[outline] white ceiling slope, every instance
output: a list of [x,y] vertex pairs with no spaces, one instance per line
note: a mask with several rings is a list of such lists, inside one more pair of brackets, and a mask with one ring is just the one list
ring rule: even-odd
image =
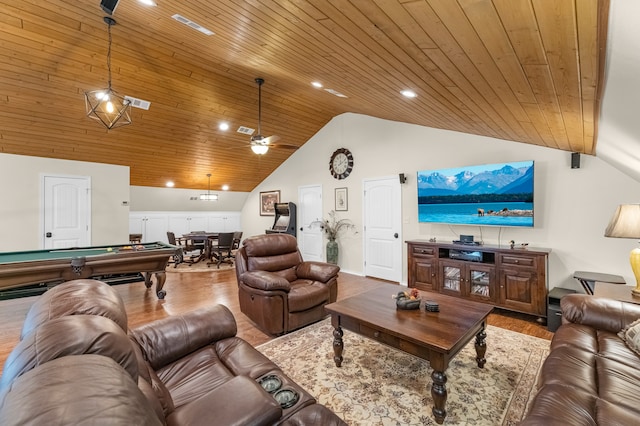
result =
[[606,76],[596,150],[596,156],[640,182],[640,22],[640,0],[611,0],[610,20],[607,51]]

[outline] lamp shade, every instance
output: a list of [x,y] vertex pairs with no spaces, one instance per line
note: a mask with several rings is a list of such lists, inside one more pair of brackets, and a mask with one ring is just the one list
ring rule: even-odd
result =
[[624,238],[633,238],[640,239],[640,204],[624,204],[617,207],[616,211],[612,217],[605,231],[605,237]]

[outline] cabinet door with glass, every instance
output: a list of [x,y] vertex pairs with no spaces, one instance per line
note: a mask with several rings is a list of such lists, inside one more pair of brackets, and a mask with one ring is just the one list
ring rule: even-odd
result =
[[466,294],[469,298],[487,302],[492,302],[496,300],[495,281],[495,267],[491,265],[475,264],[467,264],[468,274],[466,278]]
[[443,260],[441,259],[439,263],[440,281],[440,292],[454,296],[462,296],[464,293],[463,288],[466,269],[466,265],[462,262],[451,260]]

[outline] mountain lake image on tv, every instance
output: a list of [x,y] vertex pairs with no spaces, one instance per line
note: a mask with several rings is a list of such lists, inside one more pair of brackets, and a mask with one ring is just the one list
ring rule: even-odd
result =
[[418,222],[473,225],[534,227],[534,161],[522,161],[503,163],[479,165],[456,168],[418,171],[417,175],[418,189]]

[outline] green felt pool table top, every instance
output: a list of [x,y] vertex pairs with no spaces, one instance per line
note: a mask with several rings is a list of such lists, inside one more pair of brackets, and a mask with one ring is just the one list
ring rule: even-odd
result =
[[0,264],[61,259],[70,259],[80,257],[85,257],[137,253],[141,253],[166,249],[174,251],[177,247],[160,242],[154,242],[156,243],[128,244],[103,246],[62,249],[53,249],[29,251],[11,252],[0,252]]

